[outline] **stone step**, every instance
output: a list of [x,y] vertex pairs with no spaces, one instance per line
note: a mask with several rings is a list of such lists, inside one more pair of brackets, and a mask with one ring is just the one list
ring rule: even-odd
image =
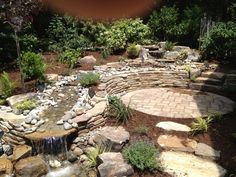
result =
[[164,54],[164,51],[156,50],[152,50],[148,52],[150,53],[149,54],[153,57],[158,58],[162,58]]
[[202,75],[202,77],[205,77],[214,79],[218,79],[222,81],[224,80],[225,76],[225,74],[220,72],[208,71],[207,72],[203,72]]
[[171,59],[167,59],[161,58],[162,59],[157,59],[158,62],[169,63],[175,63],[175,60]]
[[178,151],[185,152],[194,152],[197,146],[197,142],[195,140],[181,137],[179,137],[175,135],[160,135],[158,138],[157,142],[163,149],[168,150]]
[[204,91],[217,93],[221,93],[222,91],[222,87],[220,86],[208,84],[200,83],[190,83],[189,85],[190,89]]
[[149,50],[149,51],[158,50],[159,50],[160,47],[157,45],[143,45],[142,47]]
[[163,167],[163,171],[168,173],[176,177],[222,177],[226,175],[227,171],[222,167],[215,162],[211,160],[198,157],[192,154],[182,152],[178,152],[169,151],[165,152],[160,153],[160,160]]
[[166,131],[177,131],[186,132],[190,132],[191,130],[191,128],[185,125],[174,122],[168,121],[164,122],[160,122],[155,126],[162,129]]
[[195,83],[201,83],[215,85],[221,86],[222,85],[222,81],[218,79],[209,78],[205,77],[198,77],[195,81]]

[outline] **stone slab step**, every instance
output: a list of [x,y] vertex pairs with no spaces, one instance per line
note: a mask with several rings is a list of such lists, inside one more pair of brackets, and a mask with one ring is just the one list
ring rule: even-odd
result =
[[222,177],[226,175],[227,171],[222,167],[215,162],[210,160],[195,156],[195,155],[187,153],[182,152],[178,152],[169,151],[165,152],[160,153],[160,160],[163,167],[163,171],[168,173],[174,176],[175,177]]
[[222,87],[220,86],[208,84],[200,83],[190,83],[189,85],[190,89],[204,91],[218,93],[222,92]]
[[195,81],[195,83],[201,83],[214,85],[218,85],[218,86],[222,85],[222,81],[218,79],[214,79],[205,77],[198,77]]
[[157,59],[158,62],[169,63],[174,63],[176,61],[172,59],[164,59],[160,58],[162,59]]
[[160,47],[157,45],[143,45],[142,47],[149,50],[149,51],[158,50],[159,50]]
[[154,57],[157,58],[162,58],[164,54],[164,51],[156,50],[152,50],[148,52],[150,53],[149,54]]
[[187,152],[194,152],[197,146],[197,142],[195,140],[186,138],[179,137],[175,135],[160,135],[158,138],[157,142],[163,149],[168,150],[178,151]]
[[203,72],[202,75],[202,77],[205,77],[214,79],[218,79],[223,81],[225,77],[225,74],[220,72],[206,71],[208,72]]
[[162,129],[163,129],[167,131],[177,131],[186,132],[190,132],[191,130],[191,128],[185,125],[174,122],[168,121],[164,122],[160,122],[155,126]]

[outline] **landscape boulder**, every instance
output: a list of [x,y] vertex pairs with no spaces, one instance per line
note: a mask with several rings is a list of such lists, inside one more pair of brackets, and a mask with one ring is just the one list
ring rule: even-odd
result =
[[29,158],[22,159],[18,161],[15,165],[15,169],[16,177],[40,177],[46,174],[48,170],[47,169],[47,164],[39,157],[27,157]]
[[121,153],[107,152],[98,156],[98,162],[101,164],[98,166],[98,170],[100,177],[114,177],[114,176],[118,177],[122,177],[127,176],[125,177],[132,176],[134,172],[134,171],[131,165],[127,164],[124,160]]

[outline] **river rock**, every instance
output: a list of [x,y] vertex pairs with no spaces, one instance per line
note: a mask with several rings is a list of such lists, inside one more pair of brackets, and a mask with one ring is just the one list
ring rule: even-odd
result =
[[198,155],[211,158],[215,159],[220,157],[220,151],[218,151],[207,145],[203,143],[198,143],[196,148],[195,150],[195,154]]
[[99,160],[101,164],[98,166],[98,170],[100,177],[106,177],[117,176],[115,177],[132,176],[134,172],[134,171],[131,165],[127,164],[124,160],[121,153],[107,152],[108,153],[104,153],[98,156],[98,162]]
[[10,145],[5,144],[1,147],[3,147],[3,150],[5,154],[9,156],[13,154],[13,147]]
[[167,131],[178,131],[187,132],[191,131],[191,128],[185,125],[169,121],[165,121],[167,122],[159,122],[156,126],[156,127],[161,128]]
[[11,107],[12,107],[16,104],[21,102],[25,100],[34,98],[36,95],[36,93],[27,93],[25,94],[21,94],[12,96],[6,99],[6,100]]
[[40,177],[46,174],[48,170],[47,169],[47,164],[39,157],[27,157],[29,158],[22,159],[18,161],[15,165],[15,167],[16,177]]
[[15,147],[14,146],[13,154],[13,158],[12,156],[13,161],[18,161],[19,159],[26,158],[30,156],[31,156],[32,151],[32,147],[27,145],[19,145]]
[[115,151],[120,151],[125,144],[125,143],[129,141],[130,136],[129,132],[124,129],[124,128],[120,126],[118,127],[113,127],[107,126],[102,128],[94,135],[93,139],[96,144],[102,144],[110,146]]
[[7,175],[5,174],[10,175],[12,175],[13,171],[13,165],[11,161],[5,158],[0,158],[0,176]]
[[65,122],[64,125],[63,125],[65,130],[69,130],[73,128],[72,125],[67,122]]
[[58,74],[45,74],[47,80],[51,82],[56,82],[58,79]]
[[197,142],[194,140],[186,138],[182,138],[178,137],[175,135],[160,135],[157,141],[160,146],[166,150],[180,151],[187,152],[194,152],[197,146]]
[[198,157],[188,153],[180,152],[166,151],[168,152],[162,152],[160,155],[160,160],[163,167],[163,171],[169,173],[175,177],[221,177],[225,176],[226,172],[226,170],[217,164],[213,161]]
[[77,61],[81,64],[95,64],[96,62],[96,58],[94,56],[90,55],[88,56],[86,56],[78,60],[80,61]]
[[73,151],[73,153],[77,156],[79,156],[83,154],[83,150],[78,147],[76,147]]

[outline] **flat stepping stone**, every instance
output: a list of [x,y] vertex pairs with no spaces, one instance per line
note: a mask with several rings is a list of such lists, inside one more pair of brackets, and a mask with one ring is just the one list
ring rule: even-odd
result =
[[225,74],[220,72],[208,71],[207,72],[203,72],[202,75],[202,77],[206,77],[216,79],[223,80],[225,76]]
[[195,154],[201,156],[208,157],[214,159],[219,158],[220,156],[220,151],[218,151],[207,145],[203,143],[198,143],[198,144],[195,150]]
[[163,129],[167,131],[177,131],[186,132],[190,132],[191,130],[191,128],[186,125],[181,124],[169,121],[165,121],[167,122],[159,122],[156,126],[156,127]]
[[220,177],[225,176],[225,175],[227,171],[222,167],[217,164],[213,161],[199,157],[196,156],[192,154],[182,152],[178,152],[168,151],[166,152],[162,152],[160,155],[160,160],[163,167],[164,172],[166,172],[174,176],[175,177]]
[[158,138],[157,142],[163,149],[168,150],[178,151],[187,152],[194,152],[197,146],[197,142],[195,140],[186,138],[178,137],[175,135],[162,135]]

